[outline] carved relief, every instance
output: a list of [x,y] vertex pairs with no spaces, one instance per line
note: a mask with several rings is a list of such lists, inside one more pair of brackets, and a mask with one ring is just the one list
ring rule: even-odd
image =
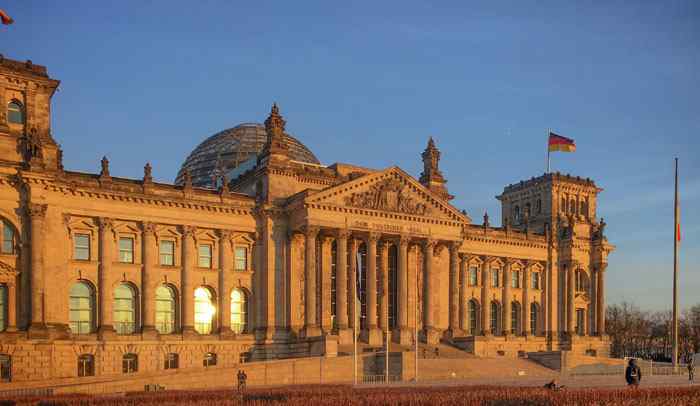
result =
[[369,190],[362,192],[354,193],[346,198],[346,204],[350,206],[377,210],[401,212],[403,213],[421,215],[429,215],[429,210],[426,204],[418,202],[411,196],[406,187],[402,182],[396,179],[386,179],[371,186]]

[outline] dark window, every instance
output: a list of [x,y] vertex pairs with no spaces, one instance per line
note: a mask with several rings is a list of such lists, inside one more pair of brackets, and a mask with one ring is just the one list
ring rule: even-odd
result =
[[539,198],[536,202],[536,213],[539,214],[542,212],[542,200],[540,199]]
[[540,289],[540,273],[538,272],[533,272],[531,275],[531,287],[534,289]]
[[8,300],[8,293],[7,289],[8,289],[6,285],[0,285],[0,331],[5,331],[7,328]]
[[477,335],[478,321],[478,304],[473,300],[469,300],[469,327],[471,335]]
[[176,353],[167,353],[165,357],[164,369],[178,369],[179,365],[179,355]]
[[331,284],[330,288],[331,304],[330,302],[331,318],[331,325],[333,330],[337,329],[337,303],[336,299],[337,285],[337,242],[335,239],[331,244],[331,265],[330,280]]
[[22,106],[19,102],[15,101],[11,101],[8,105],[7,115],[7,119],[9,123],[18,124],[24,124],[24,112]]
[[0,354],[0,382],[11,382],[11,359],[10,355],[4,354]]
[[576,331],[578,335],[583,336],[585,333],[585,310],[583,309],[576,309]]
[[90,260],[90,234],[74,234],[74,260]]
[[531,303],[530,308],[530,330],[531,334],[536,335],[537,330],[538,318],[538,305],[535,303]]
[[397,293],[398,289],[398,249],[396,245],[393,244],[389,247],[388,254],[388,310],[389,328],[392,329],[396,328],[398,315],[397,311],[398,307],[398,297]]
[[490,322],[490,326],[491,332],[495,335],[499,334],[500,310],[500,306],[496,301],[491,302]]
[[123,373],[133,373],[138,371],[138,358],[137,354],[130,353],[123,356],[123,361],[122,365]]
[[519,333],[520,327],[520,306],[518,302],[512,302],[511,307],[511,324],[510,328],[512,333],[517,334]]
[[2,244],[0,249],[3,254],[14,254],[15,249],[14,238],[14,229],[10,223],[6,221],[2,221]]
[[215,366],[217,363],[217,355],[214,353],[206,353],[203,362],[204,367],[208,367]]
[[78,376],[81,377],[90,376],[94,376],[95,374],[94,356],[91,354],[83,354],[78,357]]

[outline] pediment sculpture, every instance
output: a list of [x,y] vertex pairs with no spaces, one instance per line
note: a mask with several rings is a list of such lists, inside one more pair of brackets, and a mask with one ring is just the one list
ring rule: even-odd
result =
[[418,201],[407,192],[407,187],[397,179],[386,179],[373,185],[366,191],[354,193],[345,198],[345,203],[350,206],[377,210],[398,212],[417,215],[427,215],[429,211],[427,205]]

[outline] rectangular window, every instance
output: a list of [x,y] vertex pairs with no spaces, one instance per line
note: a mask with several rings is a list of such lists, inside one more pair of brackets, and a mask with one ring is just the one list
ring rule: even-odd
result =
[[123,356],[123,373],[133,373],[138,371],[138,359],[136,354],[127,354]]
[[167,266],[174,266],[174,255],[175,245],[174,241],[168,240],[161,240],[159,249],[160,253],[160,265]]
[[87,354],[85,355],[81,355],[78,359],[78,377],[94,376],[94,356]]
[[2,224],[3,228],[2,244],[1,249],[2,254],[14,254],[14,233],[13,229],[6,222]]
[[540,276],[539,272],[533,272],[532,275],[532,280],[531,287],[534,289],[540,289]]
[[134,263],[134,239],[130,237],[119,237],[119,262],[126,263]]
[[576,331],[578,335],[583,336],[585,333],[585,313],[584,309],[576,309]]
[[199,257],[198,266],[204,268],[212,268],[212,246],[209,244],[203,244],[199,246]]
[[90,234],[74,234],[74,260],[90,260]]
[[514,288],[519,288],[520,286],[520,272],[516,270],[511,272],[511,287]]
[[178,358],[179,358],[178,354],[174,353],[168,353],[165,358],[165,362],[164,369],[178,369]]
[[494,287],[498,287],[501,285],[499,280],[500,276],[500,269],[498,268],[492,268],[491,273],[491,286]]
[[235,271],[247,271],[247,247],[235,247]]
[[478,284],[478,271],[477,267],[470,267],[469,272],[469,284],[472,286],[477,286]]
[[5,382],[11,382],[11,360],[10,355],[0,354],[0,381]]

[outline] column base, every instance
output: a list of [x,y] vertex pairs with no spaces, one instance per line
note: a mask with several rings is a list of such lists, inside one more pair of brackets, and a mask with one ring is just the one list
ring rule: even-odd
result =
[[42,323],[32,323],[28,330],[28,339],[46,339],[49,337],[49,333],[48,329],[46,325]]
[[198,339],[200,335],[194,328],[193,326],[183,326],[182,331],[182,338],[185,339]]
[[449,329],[445,331],[444,335],[445,339],[450,340],[457,338],[465,337],[467,333],[460,329],[456,328],[457,329]]
[[99,327],[97,332],[98,336],[101,340],[105,340],[114,339],[117,335],[115,330],[114,329],[111,325],[104,325]]
[[159,338],[159,334],[157,330],[156,330],[154,326],[143,326],[142,331],[142,339],[145,340],[156,340]]
[[370,326],[370,328],[361,331],[360,336],[360,340],[372,346],[377,346],[382,345],[383,341],[383,332],[376,326]]
[[404,326],[393,331],[393,339],[392,341],[400,345],[408,346],[413,344],[413,332]]
[[441,336],[440,331],[436,329],[433,327],[426,327],[423,332],[424,337],[424,342],[427,344],[431,345],[435,345],[439,344]]
[[322,336],[322,332],[320,327],[318,326],[305,326],[302,332],[302,336],[305,338],[309,338],[318,337]]
[[353,330],[349,328],[341,328],[339,329],[338,330],[338,334],[339,344],[344,345],[348,345],[353,343]]

